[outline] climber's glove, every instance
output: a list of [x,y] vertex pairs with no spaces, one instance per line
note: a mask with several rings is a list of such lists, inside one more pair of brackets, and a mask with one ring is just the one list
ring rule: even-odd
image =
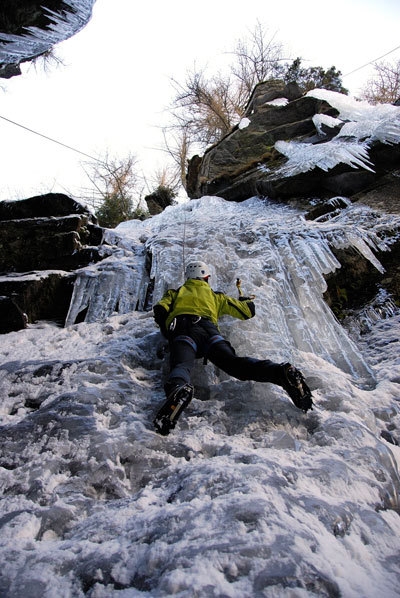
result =
[[157,325],[158,325],[163,336],[166,338],[168,337],[168,333],[166,327],[166,320],[168,315],[168,311],[162,305],[156,304],[153,308],[154,319]]

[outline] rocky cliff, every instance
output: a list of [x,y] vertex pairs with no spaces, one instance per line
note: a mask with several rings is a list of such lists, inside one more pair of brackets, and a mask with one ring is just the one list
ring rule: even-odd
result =
[[[202,195],[216,195],[228,200],[240,201],[256,196],[266,197],[270,200],[289,203],[302,210],[305,220],[330,223],[331,228],[350,204],[358,203],[367,206],[378,222],[381,214],[399,214],[400,201],[400,109],[393,106],[376,107],[354,103],[343,95],[314,89],[314,95],[301,96],[295,85],[287,86],[275,81],[262,84],[255,89],[242,122],[221,142],[208,150],[202,158],[198,156],[192,159],[188,174],[189,190],[193,198]],[[99,261],[107,252],[102,244],[102,232],[89,212],[78,203],[63,195],[50,194],[27,200],[0,204],[0,270],[7,275],[0,278],[3,312],[2,332],[21,328],[26,320],[51,319],[63,323],[68,312],[76,270],[89,263]],[[351,244],[332,249],[342,267],[326,275],[327,285],[325,300],[339,318],[345,318],[349,310],[360,309],[376,297],[387,296],[400,306],[400,232],[391,229],[390,218],[384,218],[380,233],[382,238],[390,239],[390,251],[377,249],[382,268],[378,269]],[[251,243],[252,231],[247,230],[243,234]],[[360,236],[364,226],[360,221]]]
[[[262,82],[255,88],[241,122],[221,141],[208,149],[202,157],[194,156],[189,163],[187,175],[188,194],[192,199],[207,195],[215,195],[230,201],[239,202],[253,196],[264,197],[304,208],[306,220],[332,221],[351,203],[358,202],[379,213],[399,214],[400,208],[400,110],[393,106],[379,107],[369,106],[325,90],[318,90],[302,96],[296,84],[286,85],[281,81]],[[353,249],[335,250],[342,269],[328,276],[328,289],[324,297],[340,318],[347,308],[359,308],[372,298],[378,287],[386,290],[400,306],[399,242],[394,231],[391,251],[380,256],[385,268],[385,275],[376,270]],[[296,168],[290,166],[292,154],[296,154]]]
[[[374,201],[383,201],[387,194],[399,196],[399,180],[397,174],[400,162],[400,144],[376,138],[370,131],[366,131],[363,139],[355,138],[352,132],[344,131],[347,120],[346,116],[338,118],[340,112],[333,101],[328,101],[309,94],[302,96],[296,84],[286,85],[281,81],[262,82],[255,88],[241,122],[221,141],[208,149],[202,157],[194,156],[189,163],[187,177],[187,190],[190,198],[198,198],[205,195],[216,195],[227,200],[241,201],[253,196],[263,196],[282,201],[300,200],[307,205],[307,201],[315,198],[328,199],[336,195],[344,195],[349,198],[360,199],[360,193],[373,191]],[[372,168],[357,167],[356,160],[352,163],[337,160],[328,168],[317,166],[311,169],[295,173],[284,171],[289,158],[279,151],[279,143],[288,142],[299,144],[306,150],[327,143],[340,140],[342,148],[348,141],[349,151],[353,151],[354,143],[368,140],[368,160]]]
[[68,310],[75,278],[75,270],[102,259],[102,244],[103,231],[90,211],[78,202],[65,195],[52,193],[45,195],[18,201],[4,201],[0,203],[0,332],[4,333],[24,327],[27,321],[33,322],[39,319],[48,319],[63,323]]

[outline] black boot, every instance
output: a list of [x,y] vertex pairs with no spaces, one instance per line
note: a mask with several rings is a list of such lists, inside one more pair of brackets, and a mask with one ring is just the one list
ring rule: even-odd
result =
[[297,407],[306,413],[310,408],[312,411],[313,405],[311,391],[307,385],[301,372],[292,365],[288,363],[281,364],[282,372],[282,376],[281,385],[291,398],[296,407]]
[[158,412],[153,422],[157,432],[164,436],[169,434],[170,430],[174,428],[178,419],[183,411],[193,398],[193,387],[189,384],[175,386],[170,392],[166,400]]

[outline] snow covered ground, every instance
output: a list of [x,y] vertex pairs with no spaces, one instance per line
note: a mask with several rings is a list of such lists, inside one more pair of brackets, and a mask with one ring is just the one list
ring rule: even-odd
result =
[[[392,443],[400,440],[400,315],[395,308],[383,319],[367,317],[363,335],[350,337],[323,303],[324,275],[340,266],[329,247],[352,245],[379,268],[373,249],[391,244],[376,232],[400,225],[395,219],[352,204],[328,222],[307,222],[298,210],[253,198],[239,205],[208,197],[172,208],[147,221],[126,223],[107,234],[113,249],[109,258],[81,272],[66,329],[42,321],[21,332],[1,336],[0,350],[1,437],[0,595],[9,598],[60,598],[89,596],[93,598],[180,597],[319,597],[370,598],[399,596],[400,578],[400,447]],[[164,343],[145,305],[152,277],[156,282],[153,293],[155,302],[167,287],[182,284],[184,264],[194,255],[211,264],[213,288],[236,294],[235,279],[241,277],[244,291],[256,294],[257,317],[247,322],[225,319],[221,327],[239,353],[295,363],[303,371],[313,391],[315,410],[305,415],[294,407],[282,389],[268,384],[235,381],[210,365],[197,364],[194,378],[196,396],[168,438],[154,433],[151,422],[163,399],[162,384],[167,365]],[[86,309],[87,321],[75,325],[75,318]]]

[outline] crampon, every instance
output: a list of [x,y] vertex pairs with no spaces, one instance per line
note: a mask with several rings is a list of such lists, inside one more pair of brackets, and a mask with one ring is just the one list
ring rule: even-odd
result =
[[311,391],[305,381],[303,374],[297,369],[289,363],[282,364],[283,374],[282,386],[288,394],[296,407],[306,413],[308,410],[313,409],[313,404]]
[[156,430],[159,434],[166,436],[175,426],[178,419],[183,411],[193,398],[193,386],[186,384],[174,388],[168,396],[166,400],[158,412],[153,422]]

